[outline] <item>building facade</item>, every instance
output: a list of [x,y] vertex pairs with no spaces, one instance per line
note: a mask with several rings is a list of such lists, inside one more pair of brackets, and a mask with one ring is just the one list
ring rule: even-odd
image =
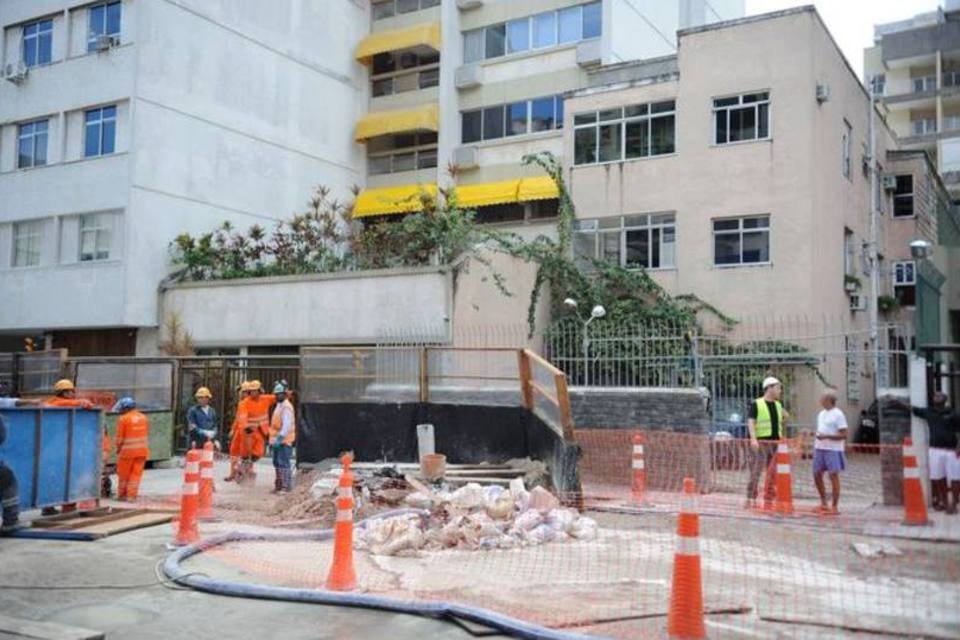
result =
[[[198,0],[117,0],[89,3],[66,0],[0,1],[3,80],[0,84],[0,288],[4,295],[0,321],[5,350],[17,350],[25,336],[46,336],[47,346],[70,348],[74,354],[151,353],[165,312],[157,287],[169,271],[168,245],[178,234],[207,232],[227,219],[239,228],[271,224],[302,209],[312,187],[323,183],[342,199],[358,186],[357,217],[409,212],[412,192],[458,184],[465,205],[480,207],[482,219],[523,225],[530,234],[546,229],[537,222],[555,216],[549,184],[519,181],[540,173],[519,163],[525,153],[547,150],[562,153],[563,94],[586,85],[589,67],[673,52],[676,29],[742,16],[743,0],[673,0],[642,9],[628,0],[337,0],[303,3],[209,3]],[[464,309],[474,309],[484,294],[468,282],[463,282]],[[312,341],[311,336],[269,336],[270,342]],[[266,327],[252,326],[250,335],[270,334]],[[501,265],[510,273],[523,268]]]

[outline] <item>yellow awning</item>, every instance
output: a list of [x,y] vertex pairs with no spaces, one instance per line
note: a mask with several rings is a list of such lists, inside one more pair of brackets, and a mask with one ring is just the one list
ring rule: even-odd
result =
[[414,108],[388,111],[372,112],[365,115],[357,122],[355,130],[355,140],[361,142],[377,136],[415,131],[438,131],[439,108],[437,104],[429,104]]
[[502,204],[559,198],[559,190],[551,177],[543,176],[487,183],[456,186],[456,190],[458,205],[462,208],[469,208]]
[[520,180],[515,179],[506,181],[456,186],[456,191],[458,206],[466,209],[477,207],[517,202],[517,194]]
[[353,217],[358,218],[370,216],[417,212],[423,209],[423,196],[427,195],[433,199],[437,198],[437,184],[418,184],[363,190],[358,196],[354,206]]
[[518,201],[522,202],[536,200],[555,199],[559,199],[559,190],[555,181],[550,176],[533,177],[523,178],[520,182],[518,190]]
[[401,29],[374,33],[367,37],[359,43],[356,52],[356,59],[365,64],[369,63],[374,55],[424,45],[429,46],[435,50],[440,51],[441,43],[441,29],[439,23],[424,23]]

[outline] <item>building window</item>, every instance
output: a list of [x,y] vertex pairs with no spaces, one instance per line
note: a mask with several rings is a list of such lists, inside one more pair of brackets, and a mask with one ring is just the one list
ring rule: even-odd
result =
[[668,269],[676,267],[676,230],[675,213],[659,214],[645,214],[577,221],[574,234],[574,258],[582,268],[589,270],[594,259],[603,260],[628,269]]
[[845,228],[844,233],[844,271],[845,275],[854,276],[856,271],[856,251],[854,235],[852,230]]
[[922,135],[933,134],[937,133],[936,118],[921,118],[913,120],[911,124],[913,135]]
[[873,78],[874,88],[875,95],[880,96],[884,95],[885,91],[885,74],[876,74]]
[[119,41],[121,29],[121,1],[92,5],[89,9],[88,52],[99,51],[99,39],[103,36],[111,37]]
[[718,266],[750,264],[762,264],[770,262],[770,254],[769,215],[738,218],[713,220],[714,250],[714,264]]
[[602,31],[602,2],[595,2],[517,19],[504,23],[493,24],[481,29],[464,32],[464,62],[469,63],[534,49],[542,49],[599,37]]
[[377,97],[439,86],[439,52],[431,50],[420,53],[408,51],[397,54],[391,53],[381,53],[373,57],[371,80],[373,97]]
[[893,279],[894,295],[901,306],[914,306],[916,299],[915,291],[916,287],[915,263],[912,261],[901,261],[893,263]]
[[466,144],[485,140],[489,140],[535,132],[562,128],[563,120],[563,96],[548,96],[504,105],[497,105],[461,113],[462,129],[462,143]]
[[[368,160],[368,175],[378,175],[423,169],[436,168],[438,155],[437,148],[438,136],[433,131],[416,134],[405,134],[395,135],[385,140],[386,145],[382,148],[370,146]],[[375,141],[370,145],[377,145]]]
[[423,9],[440,5],[441,0],[387,0],[373,3],[373,20],[387,18],[399,14],[409,13]]
[[111,224],[112,216],[108,214],[88,214],[80,217],[80,247],[79,258],[81,262],[90,261],[106,260],[110,258],[111,232]]
[[559,200],[555,199],[549,199],[518,203],[508,203],[475,207],[476,222],[486,224],[533,222],[554,218],[558,215]]
[[18,137],[18,149],[17,164],[18,168],[26,168],[45,165],[47,162],[48,120],[40,120],[34,122],[24,123],[19,126]]
[[46,19],[24,25],[22,29],[22,59],[27,68],[51,63],[52,57],[53,19]]
[[110,154],[115,151],[116,131],[116,106],[103,107],[85,111],[84,157],[91,157]]
[[960,71],[956,70],[950,70],[943,73],[943,87],[951,87],[960,86]]
[[580,165],[633,159],[675,153],[675,100],[641,104],[574,115],[574,148],[575,164]]
[[12,267],[27,267],[38,266],[40,263],[42,234],[44,221],[40,220],[13,223],[13,244]]
[[893,217],[909,217],[914,215],[913,175],[896,175],[896,186],[893,197]]
[[852,174],[851,170],[852,146],[852,128],[849,122],[844,120],[843,124],[842,145],[842,172],[845,178],[851,179]]
[[769,92],[761,92],[737,96],[713,99],[713,109],[715,124],[715,144],[725,144],[735,142],[765,139],[769,138],[769,123],[770,107]]
[[913,78],[913,92],[927,92],[936,90],[936,76],[931,75],[917,78]]

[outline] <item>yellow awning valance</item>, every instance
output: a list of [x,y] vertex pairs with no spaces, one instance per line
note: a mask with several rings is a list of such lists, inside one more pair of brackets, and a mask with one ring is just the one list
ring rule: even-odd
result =
[[510,203],[559,198],[559,190],[551,177],[543,176],[487,183],[456,186],[456,190],[458,205],[462,208],[470,208]]
[[559,190],[555,181],[550,176],[541,176],[539,177],[533,177],[523,178],[520,182],[518,190],[518,201],[522,202],[536,200],[559,199]]
[[456,186],[457,200],[459,207],[466,209],[477,207],[517,202],[517,194],[520,181],[515,179],[506,181]]
[[420,45],[425,45],[439,51],[441,46],[441,29],[439,23],[424,23],[405,28],[371,34],[359,43],[356,52],[356,59],[365,64],[369,63],[374,55],[414,47]]
[[388,111],[372,112],[365,115],[357,122],[355,130],[355,140],[361,142],[377,136],[416,131],[438,131],[439,110],[437,104],[429,104],[414,108]]
[[418,212],[424,208],[422,198],[426,195],[433,199],[437,198],[437,184],[418,184],[363,190],[358,196],[354,206],[353,217],[358,218],[379,215],[385,215]]

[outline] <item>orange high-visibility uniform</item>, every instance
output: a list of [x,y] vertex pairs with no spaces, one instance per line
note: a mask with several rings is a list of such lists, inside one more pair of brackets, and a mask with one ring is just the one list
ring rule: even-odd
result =
[[85,399],[67,398],[58,396],[54,396],[44,401],[42,406],[46,407],[61,408],[80,408],[89,409],[94,407],[91,402]]
[[[276,396],[272,394],[262,394],[256,398],[249,396],[243,399],[239,404],[230,448],[230,456],[238,458],[249,458],[258,459],[264,455],[266,440],[269,434],[269,410],[276,402]],[[252,432],[247,434],[247,428]]]
[[117,424],[117,471],[119,479],[118,497],[122,499],[126,498],[133,499],[137,498],[141,479],[145,463],[149,454],[148,440],[149,432],[149,422],[146,416],[137,410],[130,410],[119,417]]
[[290,416],[290,427],[289,431],[282,441],[282,444],[290,446],[294,444],[296,433],[295,408],[289,400],[286,400],[277,406],[272,415],[270,423],[269,439],[271,443],[281,433],[283,415],[288,412]]

